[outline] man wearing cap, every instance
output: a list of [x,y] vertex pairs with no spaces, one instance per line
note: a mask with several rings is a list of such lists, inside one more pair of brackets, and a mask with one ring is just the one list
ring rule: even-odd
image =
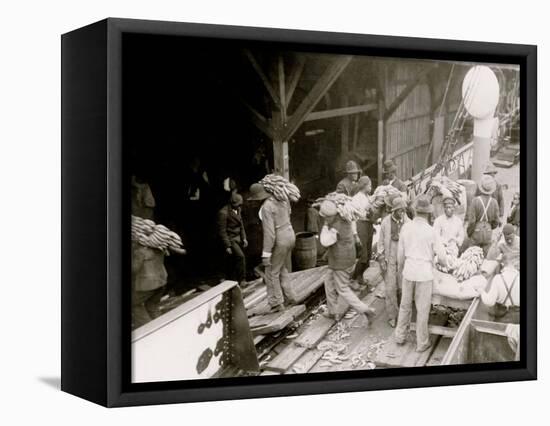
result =
[[363,176],[358,180],[356,193],[352,198],[352,203],[360,210],[366,213],[364,217],[359,219],[353,223],[353,232],[360,241],[361,249],[361,253],[351,278],[362,286],[363,282],[363,272],[367,269],[372,253],[373,225],[371,210],[372,210],[372,205],[368,197],[372,189],[371,179],[367,176]]
[[504,214],[504,202],[502,185],[496,180],[497,169],[492,162],[489,162],[484,171],[484,175],[491,176],[495,180],[496,190],[490,195],[498,202],[499,212],[499,216],[502,223]]
[[295,234],[291,224],[290,217],[291,209],[288,201],[279,201],[269,194],[259,182],[250,186],[250,195],[249,200],[263,201],[259,214],[262,222],[263,240],[262,262],[265,267],[265,279],[269,306],[272,311],[281,311],[285,309],[284,300],[281,284],[290,270],[291,266],[291,253],[295,243]]
[[426,196],[422,195],[416,199],[416,217],[402,227],[398,245],[398,267],[402,274],[402,295],[397,326],[395,333],[395,340],[397,344],[404,344],[409,330],[411,318],[413,300],[417,309],[416,324],[416,351],[421,352],[428,350],[431,346],[428,329],[428,323],[431,305],[434,261],[435,254],[441,252],[438,248],[433,227],[429,224],[428,219],[433,212],[433,207]]
[[468,224],[467,233],[473,244],[483,248],[485,257],[492,243],[492,230],[499,226],[499,209],[497,201],[492,196],[496,189],[496,182],[490,175],[483,175],[478,185],[479,195],[474,198],[468,213]]
[[243,203],[243,197],[239,194],[235,192],[230,195],[230,202],[221,209],[218,213],[218,233],[224,247],[226,256],[226,278],[236,280],[241,284],[245,283],[246,273],[246,259],[243,251],[248,245],[243,221],[241,215],[241,207]]
[[361,174],[361,171],[355,161],[350,160],[346,164],[345,170],[346,176],[338,183],[336,188],[336,192],[343,193],[349,196],[353,196],[355,194],[357,182]]
[[398,271],[398,261],[397,256],[399,239],[402,226],[410,220],[405,213],[407,206],[404,200],[400,197],[395,197],[392,202],[391,214],[387,215],[382,221],[380,228],[377,246],[377,259],[383,272],[386,294],[385,299],[386,311],[389,323],[392,328],[396,326],[399,307],[398,300],[398,293],[401,282]]
[[407,186],[401,180],[396,177],[397,168],[392,160],[388,160],[383,163],[383,171],[382,169],[384,180],[383,185],[391,185],[397,189],[401,192],[407,193]]
[[349,286],[351,273],[355,260],[356,254],[351,222],[346,221],[338,214],[336,205],[331,201],[326,200],[321,203],[320,214],[325,220],[320,237],[320,241],[323,246],[328,248],[328,259],[329,275],[325,281],[325,289],[327,301],[328,315],[339,320],[349,305],[358,312],[364,314],[368,321],[370,316],[375,312],[361,301]]
[[516,235],[516,230],[514,226],[508,223],[509,224],[504,225],[502,233],[503,233],[504,242],[499,243],[494,253],[489,253],[489,258],[499,259],[503,267],[511,267],[519,271],[520,269],[520,237]]
[[454,214],[456,205],[456,201],[454,197],[450,196],[446,196],[442,199],[443,203],[444,214],[443,214],[436,218],[433,225],[436,237],[441,245],[445,246],[449,244],[456,244],[457,248],[462,246],[464,239],[464,225],[462,220]]

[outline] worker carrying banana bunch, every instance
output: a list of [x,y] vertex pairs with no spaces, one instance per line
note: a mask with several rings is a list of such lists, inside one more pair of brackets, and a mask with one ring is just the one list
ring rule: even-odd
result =
[[328,259],[329,275],[325,281],[325,288],[328,311],[325,315],[339,321],[349,306],[364,315],[368,323],[375,311],[362,302],[350,287],[350,277],[356,260],[356,250],[352,227],[352,222],[355,216],[352,211],[354,207],[350,198],[341,193],[336,196],[346,197],[347,203],[338,205],[332,199],[326,199],[320,203],[320,216],[325,220],[321,231],[320,238],[321,245],[328,248]]
[[262,201],[259,214],[262,223],[263,237],[262,263],[265,268],[265,280],[269,307],[267,311],[262,313],[282,311],[286,309],[284,299],[281,282],[287,279],[287,275],[291,270],[291,254],[295,244],[295,234],[291,222],[291,209],[290,202],[297,202],[301,196],[297,187],[281,176],[271,174],[266,176],[259,182],[251,185],[249,200]]

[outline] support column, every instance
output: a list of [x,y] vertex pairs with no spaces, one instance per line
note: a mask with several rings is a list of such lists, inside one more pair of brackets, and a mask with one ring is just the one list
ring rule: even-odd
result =
[[385,150],[385,122],[384,118],[385,114],[385,106],[383,100],[379,100],[378,118],[378,163],[377,161],[378,169],[378,185],[382,184],[382,168],[384,160]]
[[483,119],[474,119],[473,157],[472,162],[472,180],[479,182],[485,168],[490,160],[491,138],[496,121],[496,118],[491,115],[489,118]]
[[273,143],[274,165],[275,173],[284,177],[289,181],[289,165],[288,142],[282,139],[282,135],[285,123],[281,123],[281,114],[274,111],[273,116],[274,132]]

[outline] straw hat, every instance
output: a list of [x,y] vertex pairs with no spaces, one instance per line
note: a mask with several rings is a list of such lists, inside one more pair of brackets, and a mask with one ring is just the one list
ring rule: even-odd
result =
[[264,188],[260,183],[255,183],[250,186],[250,195],[248,198],[249,201],[262,200],[266,199],[270,197],[270,195]]
[[449,195],[447,195],[442,199],[442,203],[443,205],[447,204],[451,204],[455,205],[456,203],[456,202],[455,198]]
[[494,175],[498,172],[495,166],[492,162],[489,162],[486,167],[483,173],[489,175]]
[[427,196],[421,195],[416,200],[416,204],[415,209],[417,213],[427,213],[425,214],[433,213],[433,207],[428,198]]
[[405,209],[408,207],[404,199],[398,196],[394,198],[392,203],[392,207],[391,211],[393,212],[400,209]]
[[347,174],[356,173],[361,173],[361,171],[358,166],[356,162],[352,160],[351,160],[347,162],[345,167],[345,171]]
[[494,178],[489,175],[483,175],[478,185],[479,191],[484,194],[489,195],[491,195],[496,189],[496,183],[494,179]]

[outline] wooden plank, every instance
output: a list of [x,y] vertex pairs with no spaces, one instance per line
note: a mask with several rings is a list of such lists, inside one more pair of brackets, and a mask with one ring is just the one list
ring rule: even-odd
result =
[[313,367],[320,359],[323,355],[325,353],[316,349],[312,349],[305,352],[286,372],[288,374],[304,374],[310,371]]
[[333,109],[320,111],[315,111],[308,114],[304,121],[311,121],[339,117],[352,115],[362,113],[366,113],[377,109],[378,105],[374,103],[369,104],[352,106]]
[[264,365],[264,370],[269,371],[273,371],[277,372],[284,373],[309,349],[297,346],[293,343],[291,343],[280,353],[271,361],[265,366]]
[[[428,332],[431,334],[438,335],[451,338],[451,339],[456,335],[457,329],[453,328],[435,325],[430,324],[428,327]],[[416,331],[416,323],[412,322],[410,326],[411,331]]]
[[[315,268],[313,273],[307,275],[305,274],[299,276],[295,276],[291,279],[283,281],[281,285],[286,297],[293,303],[300,303],[322,286],[329,272],[327,266]],[[299,272],[305,272],[304,270]]]
[[282,56],[279,54],[278,61],[278,71],[279,93],[280,104],[281,110],[282,122],[285,123],[287,119],[287,112],[286,114],[287,105],[286,101],[285,82],[284,61]]
[[303,333],[301,333],[299,337],[294,340],[294,343],[298,346],[304,347],[310,349],[314,348],[319,342],[323,339],[330,329],[335,323],[334,319],[327,318],[321,315],[321,316],[311,323],[309,325]]
[[296,317],[304,312],[305,312],[305,305],[298,305],[287,309],[279,314],[271,323],[264,325],[259,326],[255,328],[251,328],[252,334],[255,336],[260,334],[264,334],[273,333],[277,331],[281,330],[289,325],[294,319]]
[[281,106],[280,100],[278,97],[274,89],[266,75],[263,71],[253,55],[247,48],[245,54],[258,75],[276,105],[280,110]]
[[314,108],[351,61],[353,57],[348,55],[340,56],[332,62],[321,76],[290,118],[282,136],[282,140],[289,140],[303,122],[306,117]]
[[443,358],[448,349],[452,339],[444,337],[442,337],[439,341],[427,362],[425,366],[433,366],[440,365]]
[[289,81],[288,90],[285,97],[286,99],[286,108],[288,108],[301,75],[305,64],[305,57],[299,56],[296,64],[292,71]]

